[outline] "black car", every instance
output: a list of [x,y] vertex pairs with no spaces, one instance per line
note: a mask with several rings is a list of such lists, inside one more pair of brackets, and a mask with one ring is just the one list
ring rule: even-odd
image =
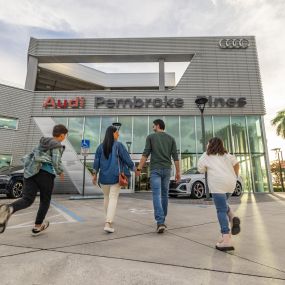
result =
[[8,198],[18,198],[22,196],[23,186],[23,166],[19,166],[17,167],[11,167],[3,169],[4,168],[0,169],[0,194],[6,194]]

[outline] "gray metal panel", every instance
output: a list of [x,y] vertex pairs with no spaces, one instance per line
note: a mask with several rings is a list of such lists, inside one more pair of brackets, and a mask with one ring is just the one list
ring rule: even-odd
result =
[[182,110],[168,109],[161,110],[157,109],[115,110],[96,110],[96,114],[131,114],[136,115],[151,114],[176,115],[178,110],[180,115],[198,114],[194,101],[197,96],[232,97],[246,97],[248,104],[243,108],[206,109],[206,114],[265,114],[265,109],[258,62],[255,39],[253,36],[228,37],[230,38],[247,38],[251,45],[246,49],[221,49],[217,44],[222,37],[165,38],[99,39],[65,39],[41,40],[31,39],[29,50],[29,54],[37,57],[40,61],[66,62],[105,61],[116,61],[120,58],[125,60],[127,56],[135,57],[138,61],[152,55],[159,55],[167,61],[173,60],[174,55],[195,55],[175,89],[171,91],[147,91],[141,92],[133,91],[123,92],[110,91],[106,92],[98,91],[91,93],[82,92],[52,93],[48,92],[44,95],[36,92],[35,116],[44,115],[50,116],[50,112],[62,115],[67,114],[67,111],[53,111],[40,110],[41,102],[44,96],[84,96],[88,97],[87,109],[70,111],[73,115],[88,115],[95,114],[91,97],[96,95],[114,98],[118,96],[128,97],[137,96],[154,98],[161,96],[173,96],[185,99],[185,106]]

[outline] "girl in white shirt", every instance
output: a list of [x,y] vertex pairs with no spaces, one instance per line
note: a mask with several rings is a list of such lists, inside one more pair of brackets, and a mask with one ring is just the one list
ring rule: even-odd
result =
[[[203,173],[207,172],[209,190],[211,193],[216,207],[219,223],[221,228],[222,238],[216,245],[216,248],[223,251],[234,250],[231,239],[231,234],[236,236],[240,231],[240,219],[234,215],[227,202],[228,198],[232,195],[236,186],[237,178],[239,171],[239,164],[235,156],[229,154],[224,147],[223,142],[220,138],[215,137],[210,139],[207,147],[207,151],[201,157],[198,162],[198,168],[199,172]],[[229,221],[231,224],[231,231],[229,227]]]

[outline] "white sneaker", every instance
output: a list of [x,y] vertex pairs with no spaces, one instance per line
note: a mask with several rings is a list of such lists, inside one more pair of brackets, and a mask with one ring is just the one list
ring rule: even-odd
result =
[[106,223],[109,225],[104,227],[104,231],[110,233],[114,233],[114,231],[115,231],[113,227],[111,227],[110,223]]

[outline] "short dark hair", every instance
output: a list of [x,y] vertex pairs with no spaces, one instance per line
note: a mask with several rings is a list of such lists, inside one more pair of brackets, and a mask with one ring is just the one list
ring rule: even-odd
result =
[[214,155],[218,154],[219,155],[223,155],[228,152],[224,147],[222,139],[221,139],[217,137],[214,137],[210,139],[208,143],[207,154],[208,155]]
[[154,126],[155,125],[159,125],[160,129],[165,130],[165,125],[164,121],[160,119],[157,119],[153,121]]
[[68,133],[68,129],[63,125],[61,124],[57,124],[59,125],[55,125],[53,129],[52,135],[54,136],[52,137],[58,137],[62,134],[66,134]]

